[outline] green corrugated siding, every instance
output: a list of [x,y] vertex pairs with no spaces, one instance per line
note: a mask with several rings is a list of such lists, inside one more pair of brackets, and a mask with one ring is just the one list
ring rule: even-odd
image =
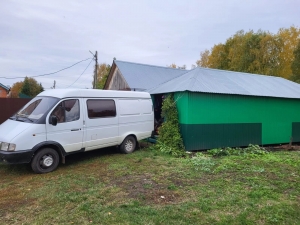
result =
[[262,133],[261,124],[255,123],[251,124],[243,123],[236,124],[181,124],[180,127],[181,133],[185,133],[184,144],[186,150],[209,149],[220,147],[225,147],[248,146],[249,143],[261,145],[262,143],[261,136],[262,138]]
[[[292,123],[300,122],[300,100],[296,99],[290,99],[263,97],[218,94],[204,93],[180,92],[175,94],[179,116],[179,120],[181,127],[188,125],[209,125],[217,124],[218,126],[222,124],[261,124],[261,144],[265,144],[288,143],[292,134]],[[197,146],[201,147],[207,139],[207,136],[203,136],[193,139],[187,129],[181,131],[185,144],[196,147],[194,150],[202,148],[196,148]],[[249,137],[245,138],[250,142],[258,136],[255,132],[245,134]],[[225,142],[211,134],[210,139],[214,137],[216,142],[221,144]],[[235,132],[230,129],[228,131],[234,138]],[[243,132],[243,127],[239,132]]]

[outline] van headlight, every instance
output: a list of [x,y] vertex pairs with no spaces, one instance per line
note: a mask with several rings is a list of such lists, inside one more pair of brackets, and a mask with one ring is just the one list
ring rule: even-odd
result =
[[6,151],[15,151],[16,147],[16,144],[4,142],[0,142],[1,150]]

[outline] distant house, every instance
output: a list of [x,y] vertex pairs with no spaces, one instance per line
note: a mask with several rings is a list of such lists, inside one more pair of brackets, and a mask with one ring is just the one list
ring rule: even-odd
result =
[[152,88],[164,82],[179,76],[187,72],[187,70],[182,69],[178,69],[166,67],[156,66],[143,64],[127,62],[116,60],[114,60],[109,74],[105,84],[104,89],[111,90],[131,90],[144,91],[148,89]]
[[149,92],[153,98],[154,108],[161,107],[163,95],[174,93],[179,116],[179,124],[181,133],[186,150],[196,150],[226,147],[246,146],[250,144],[266,145],[292,142],[300,142],[300,85],[280,77],[269,76],[212,69],[198,67],[191,70],[182,70],[118,61],[114,61],[112,69],[105,85],[105,89],[111,89],[118,90],[118,88],[142,90]]
[[0,83],[0,98],[7,98],[7,96],[8,96],[10,92],[10,88]]

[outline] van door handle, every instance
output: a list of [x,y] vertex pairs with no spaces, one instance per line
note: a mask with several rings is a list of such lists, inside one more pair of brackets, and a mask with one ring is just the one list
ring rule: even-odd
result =
[[71,131],[78,131],[82,129],[80,129],[71,129]]

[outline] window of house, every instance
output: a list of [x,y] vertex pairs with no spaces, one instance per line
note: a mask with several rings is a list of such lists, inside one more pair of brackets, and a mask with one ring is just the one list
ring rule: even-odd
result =
[[116,109],[115,102],[114,100],[102,99],[94,99],[90,100],[87,100],[87,104],[88,116],[90,119],[96,118],[115,117],[116,115]]

